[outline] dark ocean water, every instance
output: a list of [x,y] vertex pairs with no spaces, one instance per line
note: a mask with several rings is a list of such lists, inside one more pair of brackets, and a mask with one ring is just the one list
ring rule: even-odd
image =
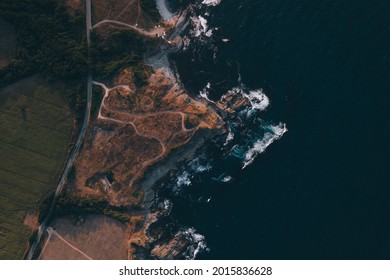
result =
[[[239,74],[247,89],[262,89],[272,102],[267,110],[259,115],[259,119],[246,121],[249,127],[264,125],[261,120],[274,124],[285,123],[289,131],[258,155],[251,165],[243,170],[240,160],[221,156],[219,147],[211,143],[203,153],[202,160],[213,167],[200,175],[189,175],[192,184],[180,184],[184,189],[178,194],[168,196],[173,203],[173,215],[182,224],[194,228],[205,237],[210,252],[199,254],[199,258],[210,259],[390,259],[390,116],[390,1],[344,0],[274,0],[223,0],[217,7],[196,7],[194,16],[204,15],[210,28],[218,27],[210,38],[204,35],[192,39],[189,48],[174,58],[182,81],[190,92],[197,94],[210,82],[209,97],[217,100],[230,89],[239,85],[238,80]],[[233,179],[228,183],[219,183],[218,174],[230,175]],[[261,137],[246,132],[235,137]],[[191,38],[190,27],[186,34]]]

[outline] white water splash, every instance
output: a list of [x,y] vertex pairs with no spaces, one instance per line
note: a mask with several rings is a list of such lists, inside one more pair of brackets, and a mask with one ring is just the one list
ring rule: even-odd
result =
[[247,98],[251,104],[252,108],[252,110],[258,110],[262,111],[266,110],[270,103],[269,99],[264,93],[261,88],[257,90],[249,91],[249,94],[245,93],[243,93],[243,96]]
[[209,83],[207,83],[206,87],[202,89],[203,90],[199,92],[200,96],[210,102],[215,104],[215,102],[209,99],[208,95],[208,91],[211,87],[211,84]]
[[191,17],[191,21],[193,25],[194,29],[191,32],[194,37],[199,37],[203,34],[204,34],[208,37],[211,37],[212,35],[212,30],[208,30],[208,25],[207,18],[206,20],[203,16],[199,15],[198,17]]
[[179,187],[187,186],[191,185],[191,181],[190,174],[186,171],[185,171],[179,176],[178,176],[176,184]]
[[221,2],[221,0],[205,0],[201,3],[208,6],[216,6],[220,4]]
[[168,210],[171,209],[173,204],[170,200],[166,199],[165,199],[163,203],[164,207],[164,210]]
[[230,141],[231,142],[234,138],[234,134],[229,126],[228,127],[228,134],[224,144],[224,146],[228,145]]
[[264,134],[263,138],[256,141],[254,144],[245,154],[243,169],[248,166],[253,162],[257,155],[263,153],[267,148],[270,145],[275,141],[279,139],[288,131],[285,123],[280,123],[277,125],[271,125],[267,127],[268,131]]
[[178,233],[181,235],[185,235],[184,236],[187,240],[191,242],[191,244],[187,249],[185,253],[185,258],[188,259],[194,260],[200,252],[207,251],[209,250],[205,241],[205,237],[202,235],[196,232],[197,231],[193,228],[189,228],[182,230]]
[[190,45],[191,41],[191,39],[186,36],[185,35],[182,39],[183,45],[183,49],[184,51],[188,49]]
[[228,175],[228,176],[223,177],[221,180],[223,183],[227,183],[231,181],[233,178],[232,177]]
[[190,169],[196,173],[202,173],[208,171],[212,169],[212,164],[211,166],[210,162],[202,163],[205,161],[205,157],[203,156],[201,156],[193,160],[189,163],[189,167],[192,168]]

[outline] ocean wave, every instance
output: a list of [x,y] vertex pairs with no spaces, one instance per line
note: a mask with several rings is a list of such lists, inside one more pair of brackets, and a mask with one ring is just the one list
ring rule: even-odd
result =
[[231,176],[227,175],[228,176],[224,176],[221,180],[222,182],[226,183],[230,182],[233,178]]
[[208,171],[212,169],[212,165],[211,164],[205,155],[203,155],[203,154],[189,162],[188,166],[189,166],[192,171],[196,173],[202,173]]
[[173,208],[173,203],[168,199],[164,199],[164,200],[159,202],[158,206],[161,211],[161,213],[165,216],[169,216]]
[[240,85],[232,88],[226,94],[221,97],[222,101],[226,96],[231,94],[238,95],[238,94],[242,96],[246,99],[248,100],[251,105],[251,108],[245,108],[245,112],[249,115],[256,111],[264,111],[269,107],[270,103],[268,96],[264,93],[263,89],[248,90],[245,85],[240,82]]
[[204,236],[196,232],[196,229],[192,228],[187,228],[182,230],[177,234],[179,234],[183,236],[189,241],[191,242],[191,245],[189,246],[184,254],[185,258],[188,259],[194,260],[197,256],[200,253],[209,251],[209,249],[205,240]]
[[182,166],[179,170],[178,175],[179,174],[173,184],[173,186],[171,185],[173,193],[177,195],[181,194],[186,187],[190,186],[195,175],[203,173],[210,171],[213,167],[210,160],[207,159],[205,155],[200,155],[200,156],[192,160],[186,165]]
[[199,37],[203,35],[204,35],[207,37],[211,37],[213,33],[213,29],[209,29],[208,22],[206,18],[205,18],[201,15],[197,16],[192,16],[191,19],[190,17],[193,28],[190,33],[195,37]]
[[179,175],[177,179],[176,184],[179,187],[187,186],[191,185],[191,180],[189,172],[185,171],[180,175]]
[[183,49],[184,51],[188,49],[189,48],[191,43],[191,39],[186,36],[185,35],[182,39],[183,45]]
[[209,83],[207,83],[207,84],[199,93],[201,97],[212,103],[216,103],[215,102],[209,99],[208,92],[209,94],[208,90],[211,88],[211,84]]
[[184,188],[190,186],[192,183],[192,176],[188,171],[184,171],[178,174],[175,182],[172,183],[174,184],[169,184],[174,195],[178,196],[179,195],[183,192]]
[[255,90],[249,91],[249,94],[245,93],[243,93],[243,97],[244,96],[248,99],[251,104],[253,110],[258,110],[263,111],[267,109],[270,103],[269,99],[264,93],[262,89],[257,89],[259,90]]
[[216,178],[215,177],[211,178],[216,181],[224,183],[228,183],[232,181],[233,179],[233,177],[225,173],[224,173],[220,175]]
[[209,6],[216,6],[220,4],[221,2],[221,0],[203,0],[202,4]]
[[234,134],[231,128],[230,127],[229,125],[228,127],[228,134],[225,141],[224,146],[227,146],[234,138]]
[[271,125],[267,127],[266,126],[267,131],[262,138],[256,141],[250,149],[246,152],[244,156],[243,169],[250,165],[253,162],[257,155],[263,153],[267,148],[270,145],[275,141],[280,139],[288,130],[287,129],[286,124],[282,123],[277,124],[279,125]]

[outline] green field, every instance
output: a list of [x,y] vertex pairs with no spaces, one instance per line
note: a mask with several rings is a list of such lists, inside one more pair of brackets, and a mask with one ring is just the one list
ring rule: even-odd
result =
[[59,85],[53,86],[37,78],[28,78],[0,90],[0,259],[21,259],[33,230],[23,224],[24,219],[27,213],[36,213],[44,196],[54,190],[66,158],[73,127],[73,119],[62,96],[63,87]]

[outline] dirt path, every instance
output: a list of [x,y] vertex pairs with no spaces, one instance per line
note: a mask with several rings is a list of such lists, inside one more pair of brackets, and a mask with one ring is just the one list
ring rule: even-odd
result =
[[135,132],[138,136],[145,137],[151,139],[157,140],[160,144],[162,148],[162,152],[158,155],[150,159],[143,162],[142,167],[136,175],[132,179],[129,184],[129,187],[133,187],[135,181],[138,179],[145,169],[147,167],[156,162],[166,155],[167,150],[166,146],[162,140],[158,137],[150,134],[140,133],[136,125],[133,121],[123,121],[115,118],[107,117],[102,115],[102,110],[103,108],[109,112],[121,114],[134,118],[137,120],[147,117],[156,116],[164,114],[177,114],[181,116],[181,130],[176,133],[187,132],[194,132],[200,128],[205,127],[209,128],[210,126],[202,120],[195,128],[187,129],[185,126],[185,117],[188,115],[179,111],[163,111],[151,113],[139,114],[134,114],[113,110],[109,108],[104,104],[110,92],[111,91],[117,88],[123,88],[127,90],[130,90],[128,85],[119,85],[112,88],[108,88],[105,84],[94,81],[93,80],[93,84],[97,85],[103,88],[104,92],[104,96],[100,105],[98,115],[98,119],[108,121],[119,123],[125,125],[130,125],[134,128]]
[[153,29],[149,31],[138,27],[139,26],[129,24],[119,21],[114,20],[104,19],[93,26],[94,29],[99,27],[104,24],[113,24],[126,27],[146,37],[153,38],[159,37],[164,38],[165,36],[165,28],[160,26],[161,27],[156,27]]
[[45,246],[44,246],[38,259],[41,259],[41,257],[43,254],[52,236],[53,234],[71,248],[81,254],[86,258],[89,260],[93,260],[93,258],[92,258],[82,251],[76,247],[74,246],[65,239],[52,228],[50,227],[49,226],[46,230],[48,234],[48,237]]

